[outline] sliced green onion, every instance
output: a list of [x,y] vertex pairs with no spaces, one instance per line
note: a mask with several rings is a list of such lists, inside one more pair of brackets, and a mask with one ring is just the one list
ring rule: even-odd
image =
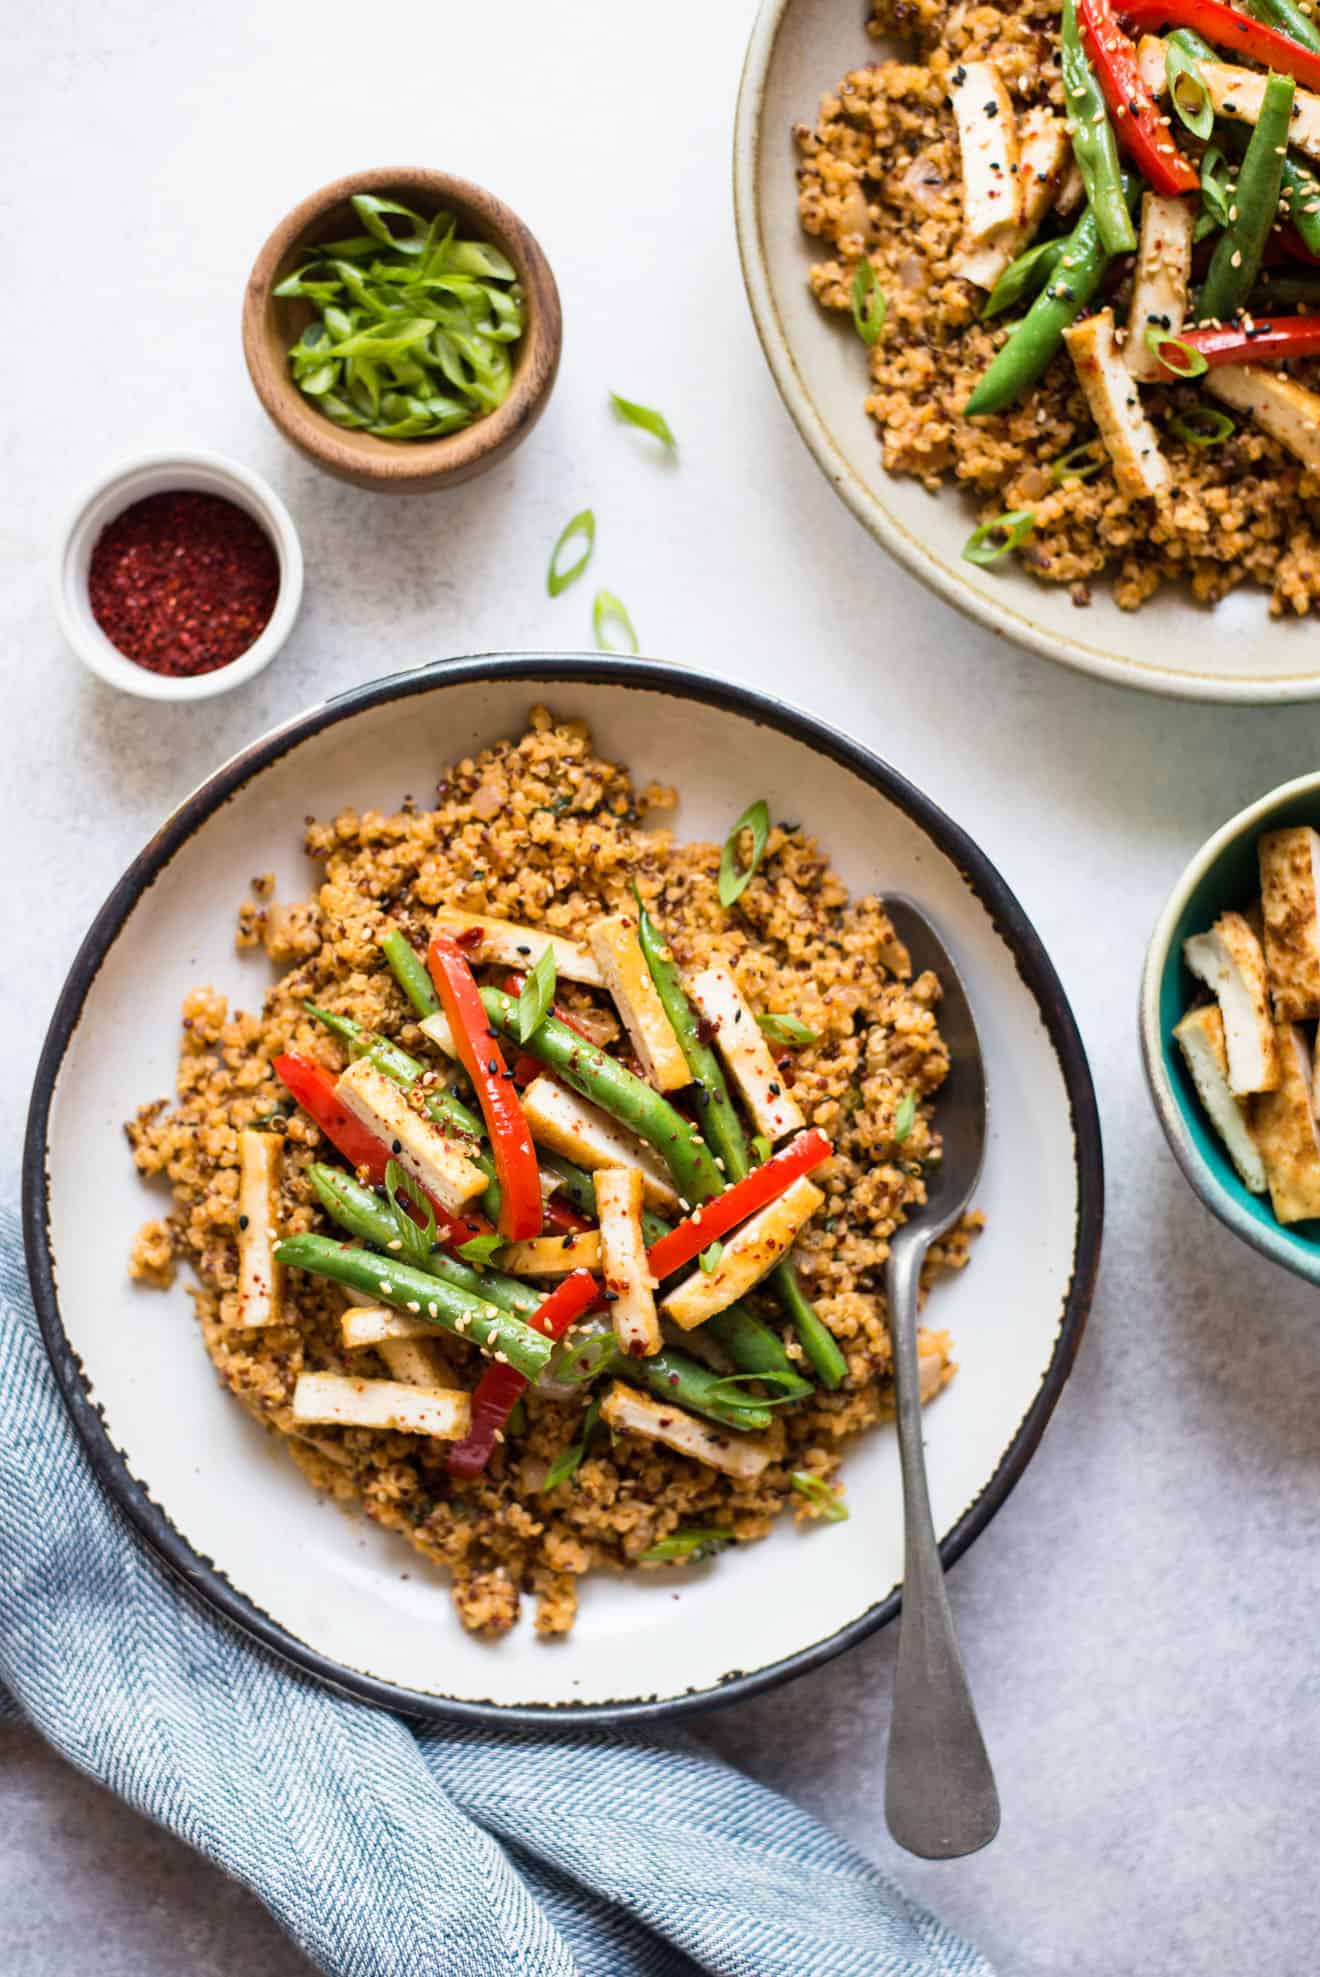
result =
[[[637,635],[624,604],[612,593],[602,589],[596,595],[593,605],[593,633],[598,649],[611,652],[625,651],[637,656],[640,649]],[[608,635],[610,625],[618,626],[629,642],[623,646],[612,643]]]
[[733,1541],[733,1534],[727,1530],[711,1528],[693,1528],[677,1532],[658,1542],[640,1555],[641,1562],[667,1562],[691,1564],[715,1555]]
[[[1180,379],[1190,379],[1204,374],[1209,367],[1203,354],[1194,346],[1154,323],[1147,325],[1144,335],[1146,346],[1162,365]],[[1182,362],[1173,362],[1167,353],[1176,349]]]
[[1169,431],[1188,444],[1199,447],[1210,447],[1220,444],[1236,432],[1235,422],[1230,416],[1216,408],[1198,404],[1174,414],[1167,422]]
[[700,1268],[704,1274],[711,1274],[716,1270],[722,1258],[724,1251],[724,1243],[717,1239],[700,1252],[699,1259]]
[[[403,1260],[416,1267],[424,1267],[436,1241],[436,1224],[433,1208],[418,1185],[395,1158],[386,1163],[385,1186],[399,1241]],[[409,1213],[401,1199],[401,1195],[414,1205],[424,1217],[421,1227]]]
[[1172,38],[1166,42],[1165,67],[1171,102],[1181,122],[1195,135],[1204,141],[1210,137],[1214,121],[1214,111],[1197,61]]
[[988,294],[981,311],[981,320],[992,319],[1039,292],[1050,279],[1067,245],[1067,236],[1061,236],[1032,246],[1010,263]]
[[917,1110],[917,1102],[914,1094],[908,1093],[901,1100],[895,1115],[894,1136],[896,1142],[902,1144],[909,1137],[915,1122]]
[[598,1333],[574,1343],[565,1341],[553,1357],[547,1369],[546,1378],[560,1385],[573,1386],[590,1384],[613,1365],[619,1351],[617,1338],[612,1331]]
[[510,1438],[521,1436],[526,1430],[528,1423],[527,1409],[524,1399],[520,1396],[515,1402],[508,1416],[505,1426],[506,1436]]
[[495,1231],[477,1236],[462,1244],[455,1253],[465,1261],[479,1267],[489,1264],[497,1250],[503,1246],[505,1239]]
[[767,1136],[758,1134],[752,1138],[751,1146],[756,1155],[758,1164],[764,1164],[771,1156],[773,1150],[772,1143]]
[[849,1520],[849,1512],[832,1486],[822,1478],[806,1471],[795,1471],[790,1476],[791,1487],[817,1510],[823,1521],[835,1523]]
[[1230,223],[1229,217],[1235,180],[1227,156],[1218,145],[1212,143],[1207,148],[1201,160],[1200,179],[1203,211],[1202,218],[1209,217],[1214,226],[1225,227]]
[[594,1434],[599,1424],[603,1396],[592,1398],[584,1416],[582,1431],[578,1440],[560,1453],[548,1470],[541,1488],[542,1493],[548,1492],[574,1475],[587,1453]]
[[962,551],[963,559],[982,567],[992,565],[1005,555],[1019,547],[1035,526],[1035,510],[1020,510],[1005,513],[978,527],[969,538]]
[[887,298],[878,285],[874,267],[868,258],[863,258],[856,267],[851,288],[851,305],[852,319],[858,334],[866,345],[872,346],[878,341],[887,318],[888,306]]
[[657,410],[626,399],[612,391],[610,397],[613,408],[621,420],[638,427],[656,437],[668,448],[677,450],[677,439],[664,416]]
[[[742,1372],[715,1380],[705,1390],[707,1397],[719,1397],[760,1407],[785,1405],[803,1396],[804,1381],[795,1373],[778,1369],[770,1369],[760,1373]],[[769,1395],[753,1391],[756,1386],[767,1386],[781,1390]]]
[[526,978],[517,1004],[517,1020],[519,1039],[524,1044],[528,1043],[544,1021],[554,997],[557,975],[554,949],[547,944]]
[[1070,480],[1085,481],[1100,471],[1104,463],[1104,450],[1100,441],[1086,440],[1074,446],[1053,462],[1050,470],[1052,480],[1057,484],[1062,484]]
[[773,1042],[789,1045],[807,1046],[819,1042],[819,1033],[792,1015],[766,1012],[757,1017],[758,1024],[764,1034]]
[[[752,803],[738,820],[729,834],[722,849],[718,881],[718,892],[721,905],[727,910],[737,901],[759,866],[765,850],[770,828],[770,816],[767,803],[762,799]],[[752,853],[749,861],[744,867],[739,865],[741,834],[746,829],[752,832]]]
[[[556,597],[580,576],[589,563],[595,544],[596,521],[592,510],[588,509],[577,514],[565,525],[553,548],[547,575],[547,589],[550,597]],[[574,538],[579,536],[584,540],[585,546],[579,558],[566,568],[561,567],[561,553]]]

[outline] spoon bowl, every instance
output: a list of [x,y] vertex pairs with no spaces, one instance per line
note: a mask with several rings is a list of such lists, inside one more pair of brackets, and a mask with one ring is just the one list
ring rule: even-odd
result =
[[918,1295],[922,1265],[932,1243],[955,1225],[969,1205],[982,1171],[987,1131],[987,1094],[983,1060],[971,1006],[956,965],[933,926],[909,900],[888,897],[886,910],[916,972],[934,971],[941,983],[940,1030],[950,1054],[949,1072],[937,1098],[934,1121],[942,1140],[942,1159],[927,1168],[927,1204],[893,1238],[887,1265],[887,1292],[904,1503],[904,1582],[886,1774],[885,1816],[892,1835],[908,1850],[925,1858],[955,1858],[977,1851],[993,1838],[1001,1820],[997,1791],[957,1645],[931,1513],[923,1444],[917,1334]]

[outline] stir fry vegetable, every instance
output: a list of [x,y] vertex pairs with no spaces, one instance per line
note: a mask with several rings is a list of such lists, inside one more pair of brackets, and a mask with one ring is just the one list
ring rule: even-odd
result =
[[1267,81],[1262,107],[1242,161],[1228,225],[1217,242],[1211,265],[1199,297],[1197,312],[1201,319],[1228,320],[1244,304],[1255,283],[1266,242],[1278,208],[1283,165],[1295,91],[1291,77],[1271,73]]
[[514,377],[510,351],[525,329],[523,298],[516,270],[503,253],[489,243],[459,237],[454,216],[439,212],[428,220],[400,203],[363,193],[351,201],[364,233],[325,244],[274,289],[275,296],[308,303],[314,315],[289,351],[290,371],[301,392],[336,424],[387,439],[430,439],[459,430],[505,402]]
[[1107,113],[1106,99],[1084,47],[1077,17],[1076,0],[1064,0],[1060,31],[1060,63],[1073,150],[1103,250],[1109,255],[1136,249],[1137,240],[1124,192],[1114,129]]
[[[1233,59],[1243,56],[1277,72],[1291,76],[1308,88],[1320,89],[1320,50],[1257,20],[1222,0],[1122,0],[1121,11],[1138,26],[1151,27],[1167,22],[1192,30]],[[1086,5],[1095,5],[1097,0],[1083,0]]]
[[493,1150],[502,1196],[498,1233],[512,1241],[538,1236],[543,1222],[539,1171],[530,1131],[514,1092],[499,1044],[492,1035],[475,977],[458,943],[446,934],[433,936],[428,952],[428,966],[462,1063],[478,1095]]

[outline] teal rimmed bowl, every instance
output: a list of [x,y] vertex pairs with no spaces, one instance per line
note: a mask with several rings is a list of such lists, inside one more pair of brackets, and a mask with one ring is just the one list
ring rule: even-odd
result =
[[1185,937],[1206,929],[1224,909],[1244,909],[1259,892],[1256,843],[1262,831],[1294,825],[1320,825],[1320,775],[1320,771],[1280,785],[1240,812],[1211,837],[1186,867],[1155,927],[1146,958],[1140,999],[1140,1031],[1144,1066],[1157,1114],[1173,1153],[1190,1185],[1213,1214],[1256,1250],[1313,1283],[1320,1284],[1320,1219],[1283,1226],[1273,1218],[1268,1197],[1254,1196],[1242,1184],[1223,1145],[1205,1117],[1171,1030],[1189,1005],[1193,984],[1181,957]]

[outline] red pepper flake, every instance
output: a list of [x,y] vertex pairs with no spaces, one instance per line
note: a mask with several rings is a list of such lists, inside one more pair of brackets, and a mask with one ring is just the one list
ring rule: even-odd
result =
[[199,491],[182,490],[151,495],[131,505],[103,529],[92,551],[89,576],[89,602],[98,626],[125,657],[151,671],[173,677],[197,676],[230,664],[251,647],[270,620],[279,591],[279,565],[274,547],[259,523],[230,500]]

